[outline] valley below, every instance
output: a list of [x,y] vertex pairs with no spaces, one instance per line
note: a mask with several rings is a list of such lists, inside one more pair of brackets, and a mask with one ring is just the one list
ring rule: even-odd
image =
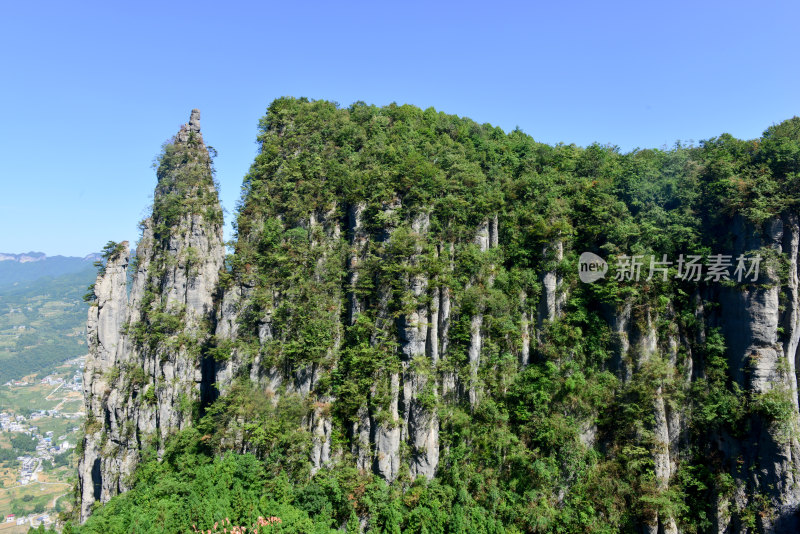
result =
[[82,374],[85,358],[77,358],[56,367],[49,373],[32,374],[0,385],[0,519],[0,532],[24,532],[40,524],[51,525],[58,519],[58,513],[71,510],[77,463],[76,446],[82,440],[80,430],[85,416],[82,389]]

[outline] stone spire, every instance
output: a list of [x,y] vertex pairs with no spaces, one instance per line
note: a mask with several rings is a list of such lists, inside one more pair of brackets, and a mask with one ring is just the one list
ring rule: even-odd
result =
[[200,350],[208,335],[205,324],[213,318],[213,299],[225,255],[222,212],[214,182],[210,158],[200,133],[200,112],[195,109],[162,155],[158,170],[152,215],[143,222],[130,292],[126,291],[129,252],[126,242],[109,260],[94,289],[96,304],[90,311],[88,321],[89,346],[84,383],[87,411],[87,424],[79,470],[80,521],[86,521],[95,502],[105,502],[130,488],[133,473],[147,444],[157,444],[160,454],[168,436],[191,424],[192,407],[205,387]]
[[200,124],[200,111],[197,109],[192,109],[188,124],[183,124],[176,136],[176,142],[186,143],[191,139],[198,139],[201,144],[203,143]]

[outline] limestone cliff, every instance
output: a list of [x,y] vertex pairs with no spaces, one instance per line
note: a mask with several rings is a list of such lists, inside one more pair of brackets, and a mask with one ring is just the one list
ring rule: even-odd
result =
[[192,407],[200,400],[203,378],[202,346],[207,340],[208,324],[214,320],[214,297],[225,254],[222,233],[222,215],[213,179],[211,161],[200,132],[199,111],[193,110],[189,121],[166,146],[160,161],[152,215],[142,222],[142,237],[138,244],[129,293],[127,287],[129,252],[127,241],[109,256],[94,288],[96,300],[89,312],[88,331],[89,355],[84,376],[87,422],[79,470],[80,512],[82,521],[88,516],[95,501],[104,502],[130,487],[130,477],[144,449],[154,443],[159,451],[170,434],[191,423]]
[[[196,110],[161,155],[152,216],[143,222],[129,293],[126,287],[130,259],[127,242],[112,250],[96,283],[88,324],[90,353],[84,381],[88,419],[80,467],[81,518],[86,519],[94,505],[130,488],[130,476],[148,445],[160,454],[169,435],[191,424],[214,400],[237,403],[236,393],[250,388],[275,409],[286,399],[297,400],[309,475],[344,464],[404,487],[452,467],[474,447],[492,451],[492,460],[476,469],[483,476],[501,476],[511,463],[524,474],[513,481],[547,511],[564,508],[582,473],[571,470],[576,457],[613,459],[621,468],[605,478],[636,472],[619,508],[635,508],[635,529],[655,534],[679,532],[691,513],[677,504],[693,490],[712,512],[699,514],[715,532],[790,532],[798,530],[800,451],[797,370],[800,339],[799,234],[797,213],[789,208],[756,223],[736,213],[720,222],[697,216],[690,238],[731,255],[760,254],[767,256],[759,283],[658,282],[581,284],[577,279],[577,257],[584,248],[620,256],[628,248],[675,245],[650,242],[613,218],[640,209],[613,179],[608,181],[609,197],[593,198],[603,173],[562,146],[558,158],[536,144],[492,145],[502,135],[487,127],[440,124],[435,113],[336,107],[325,103],[279,100],[262,123],[261,150],[247,178],[236,224],[235,252],[225,264],[221,212]],[[258,453],[265,444],[248,434],[245,410],[219,422],[219,448]],[[487,427],[515,429],[499,443],[461,427],[477,419]],[[402,153],[385,140],[392,133],[401,145],[415,127],[421,140]],[[538,456],[545,447],[563,448],[574,455],[543,460]],[[592,210],[606,202],[616,211],[601,224]],[[703,466],[703,483],[684,484]],[[519,443],[526,453],[507,459],[508,451]],[[700,163],[681,171],[698,180]],[[550,477],[546,491],[527,487]],[[568,195],[581,197],[565,216]],[[560,380],[564,389],[542,393]]]

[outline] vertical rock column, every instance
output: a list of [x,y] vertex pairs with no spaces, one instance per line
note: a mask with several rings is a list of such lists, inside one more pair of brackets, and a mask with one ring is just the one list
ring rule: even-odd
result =
[[[401,326],[401,343],[406,372],[404,376],[406,417],[408,436],[411,447],[410,470],[412,478],[419,476],[432,477],[438,465],[439,457],[439,423],[436,412],[436,406],[438,399],[438,386],[436,382],[436,360],[438,360],[438,346],[436,352],[432,348],[438,344],[438,325],[434,328],[431,324],[431,311],[424,298],[428,291],[429,281],[426,274],[416,274],[409,277],[408,284],[417,306],[413,312],[404,317]],[[419,240],[416,252],[416,257],[412,259],[412,264],[417,264],[422,250],[421,244],[426,238],[429,227],[429,215],[424,213],[417,216],[412,223],[412,230]]]
[[98,275],[94,288],[95,299],[88,312],[87,339],[89,350],[83,377],[84,395],[87,416],[83,446],[83,454],[79,462],[80,518],[85,519],[91,511],[91,505],[102,496],[101,451],[104,435],[105,404],[111,391],[121,339],[120,328],[127,320],[127,297],[126,288],[129,253],[128,242],[123,242],[107,259],[103,271]]
[[[470,341],[468,349],[468,356],[470,371],[470,382],[467,388],[470,405],[474,407],[479,402],[480,391],[478,385],[478,373],[483,342],[483,305],[481,304],[471,318],[470,327]],[[474,242],[483,253],[498,246],[498,217],[496,215],[488,219],[478,228]],[[490,266],[489,273],[484,282],[488,288],[494,284],[494,266]]]
[[[796,513],[800,500],[800,485],[797,474],[800,470],[800,443],[793,429],[800,427],[800,416],[797,409],[797,380],[795,369],[798,334],[797,265],[797,223],[793,216],[778,218],[766,222],[763,232],[757,231],[740,219],[734,221],[733,234],[736,245],[734,258],[744,252],[747,256],[764,255],[764,248],[774,253],[788,253],[788,279],[783,288],[776,268],[767,261],[761,268],[758,283],[741,288],[721,288],[719,297],[721,326],[726,340],[729,365],[735,379],[750,396],[755,412],[751,418],[748,438],[738,443],[730,439],[723,447],[724,456],[743,460],[738,476],[740,482],[749,481],[752,493],[768,499],[776,513],[759,517],[760,529],[765,532],[795,532],[800,526]],[[784,404],[786,408],[778,413],[767,407]],[[723,525],[728,521],[717,520]]]
[[[331,462],[333,420],[330,413],[330,408],[335,399],[331,394],[318,395],[313,391],[319,370],[315,362],[310,366],[312,377],[308,385],[309,394],[316,396],[313,410],[308,420],[309,427],[312,437],[311,457],[312,465],[312,474],[324,466],[329,466]],[[314,275],[316,281],[322,285],[325,276],[323,265],[336,253],[341,236],[341,227],[337,215],[337,207],[334,203],[326,212],[318,214],[312,213],[309,219],[309,227],[312,237],[312,246],[322,250]],[[333,361],[338,352],[342,339],[342,324],[337,320],[334,333],[332,346],[328,347],[327,361]],[[342,315],[342,302],[345,295],[336,293],[333,306],[337,318]]]
[[[357,288],[362,260],[368,243],[369,237],[363,226],[363,220],[364,204],[357,204],[348,207],[348,224],[347,233],[349,240],[350,248],[347,260],[348,280],[348,322],[350,326],[354,325],[358,315],[364,308],[364,301],[358,294]],[[361,470],[366,471],[371,468],[371,446],[370,442],[371,430],[371,421],[367,406],[362,406],[358,411],[357,420],[353,422],[350,431],[353,441],[351,452],[356,458],[356,465]]]
[[[403,421],[400,417],[400,373],[392,370],[388,378],[389,394],[389,402],[383,413],[370,413],[370,426],[374,448],[373,470],[389,482],[394,481],[398,474],[400,466],[400,445],[402,437],[402,426]],[[389,324],[394,322],[389,313],[389,302],[392,296],[392,290],[387,284],[383,284],[378,289],[376,324],[377,330],[391,330]],[[388,221],[402,206],[398,198],[383,206],[383,218]],[[387,243],[396,229],[395,225],[390,225],[385,228],[381,237],[382,243]],[[371,341],[373,345],[377,342],[377,331]],[[373,387],[370,395],[375,396],[377,387]]]
[[145,261],[150,269],[136,273],[135,288],[145,290],[142,295],[132,293],[132,300],[141,299],[139,326],[162,333],[162,337],[129,338],[130,355],[135,357],[131,365],[141,365],[155,392],[156,402],[143,406],[139,414],[138,426],[140,434],[157,431],[161,447],[168,434],[189,424],[191,403],[197,400],[202,376],[200,361],[200,347],[207,337],[209,322],[213,321],[214,296],[225,253],[222,232],[222,214],[211,170],[211,161],[200,131],[199,111],[193,110],[188,124],[180,129],[173,144],[167,147],[159,167],[153,214],[145,223],[145,236],[149,236],[151,227],[153,239],[140,244],[140,261]]

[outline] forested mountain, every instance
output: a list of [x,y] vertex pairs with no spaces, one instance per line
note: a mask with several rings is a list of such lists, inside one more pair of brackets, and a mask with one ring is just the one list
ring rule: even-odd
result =
[[[0,384],[46,369],[53,365],[87,353],[85,334],[86,308],[82,298],[87,287],[97,274],[92,260],[83,260],[79,258],[63,258],[77,261],[50,265],[44,270],[55,274],[65,269],[64,273],[27,280],[34,274],[43,272],[39,267],[32,272],[26,269],[15,271],[15,281],[4,285],[0,284]],[[22,267],[36,265],[32,263],[22,263]],[[8,262],[0,261],[0,267]]]
[[24,254],[16,254],[0,253],[0,290],[19,282],[33,281],[46,277],[55,277],[87,270],[96,261],[100,259],[99,254],[91,254],[84,257],[75,257],[57,256],[49,257],[39,252],[31,252]]
[[706,532],[797,532],[800,506],[797,369],[800,316],[798,286],[800,118],[772,126],[759,139],[742,141],[725,134],[695,145],[623,153],[611,146],[543,145],[526,134],[407,105],[338,107],[330,102],[283,98],[273,102],[261,123],[258,155],[244,181],[232,253],[226,256],[211,157],[204,144],[197,110],[160,155],[153,209],[132,260],[127,243],[108,245],[94,289],[88,324],[90,349],[85,378],[87,413],[73,531],[99,533],[217,531],[239,524],[265,532]]

